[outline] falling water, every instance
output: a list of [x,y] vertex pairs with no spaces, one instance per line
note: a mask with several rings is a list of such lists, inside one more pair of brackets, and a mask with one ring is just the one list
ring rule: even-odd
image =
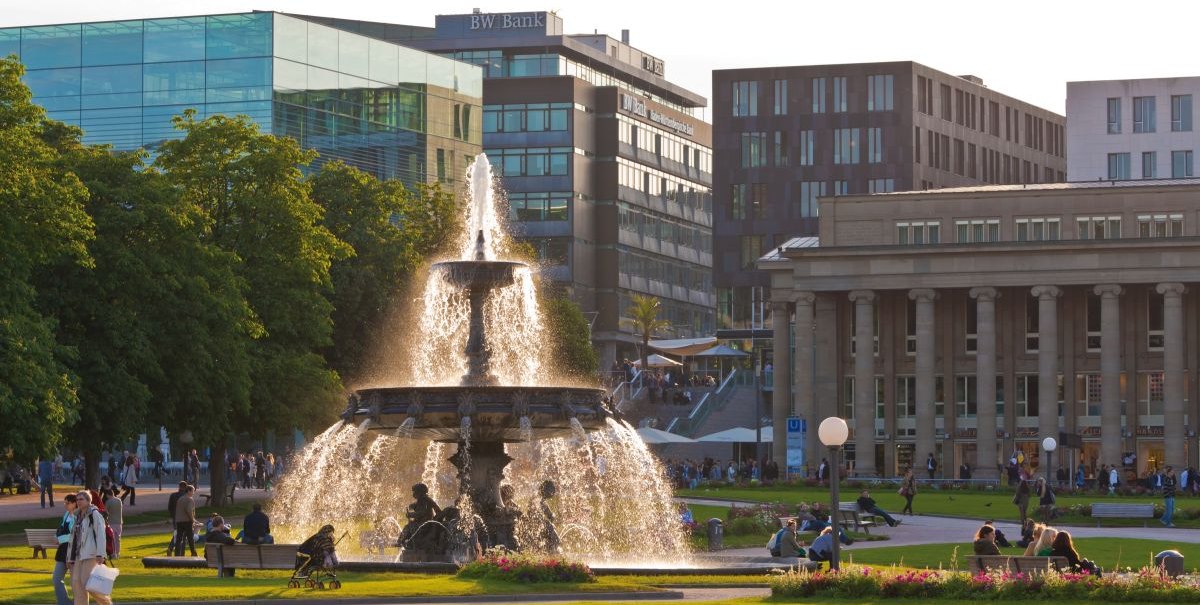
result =
[[399,438],[407,439],[411,438],[416,421],[416,417],[411,416],[406,418],[405,418],[396,431],[395,436]]
[[532,422],[528,416],[521,416],[519,419],[519,429],[522,442],[530,442],[533,438]]

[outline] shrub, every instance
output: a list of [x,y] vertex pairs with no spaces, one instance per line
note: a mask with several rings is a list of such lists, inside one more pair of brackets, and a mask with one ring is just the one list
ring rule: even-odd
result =
[[481,559],[467,564],[460,568],[457,575],[464,578],[484,578],[503,581],[523,583],[545,583],[549,582],[572,583],[595,582],[594,573],[583,563],[566,561],[555,557],[541,557],[497,549],[490,549]]

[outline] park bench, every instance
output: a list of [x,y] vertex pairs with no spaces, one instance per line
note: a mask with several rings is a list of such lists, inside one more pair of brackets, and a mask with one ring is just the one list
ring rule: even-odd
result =
[[841,524],[843,528],[853,527],[855,531],[860,529],[864,532],[870,534],[870,527],[878,526],[881,522],[878,516],[863,512],[855,500],[851,502],[839,502],[839,506],[838,511]]
[[[1120,503],[1092,503],[1091,508],[1091,516],[1096,519],[1097,527],[1100,527],[1100,518],[1137,519],[1154,519],[1154,505],[1150,503],[1142,504]],[[1146,528],[1147,522],[1143,520],[1143,526]]]
[[[236,489],[236,483],[230,482],[226,487],[225,492],[225,496],[230,504],[234,503],[234,493]],[[204,506],[208,506],[211,501],[211,493],[207,494],[200,494],[204,499]]]
[[33,558],[38,558],[39,551],[44,560],[47,556],[48,549],[56,549],[59,543],[57,538],[55,529],[24,529],[27,545],[33,548]]
[[217,569],[219,577],[233,577],[237,569],[294,569],[298,545],[247,545],[238,543],[233,545],[207,544],[204,548],[206,567]]
[[990,555],[971,555],[967,557],[970,571],[973,574],[999,569],[1015,573],[1035,574],[1044,573],[1050,570],[1061,571],[1069,567],[1066,557],[1022,556]]

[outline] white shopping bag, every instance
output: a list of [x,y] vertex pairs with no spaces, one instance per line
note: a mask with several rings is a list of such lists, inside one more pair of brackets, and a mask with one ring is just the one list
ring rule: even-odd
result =
[[114,581],[119,574],[119,569],[102,565],[97,565],[92,571],[86,583],[85,590],[90,593],[106,595],[111,595]]

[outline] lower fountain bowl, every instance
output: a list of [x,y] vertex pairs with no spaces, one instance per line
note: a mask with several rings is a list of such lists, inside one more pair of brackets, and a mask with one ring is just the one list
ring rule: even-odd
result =
[[369,419],[368,430],[407,437],[443,442],[463,441],[463,418],[470,417],[470,441],[518,442],[569,436],[581,429],[587,431],[602,429],[613,414],[603,389],[571,387],[479,386],[412,387],[371,388],[354,391],[343,419],[356,424]]

